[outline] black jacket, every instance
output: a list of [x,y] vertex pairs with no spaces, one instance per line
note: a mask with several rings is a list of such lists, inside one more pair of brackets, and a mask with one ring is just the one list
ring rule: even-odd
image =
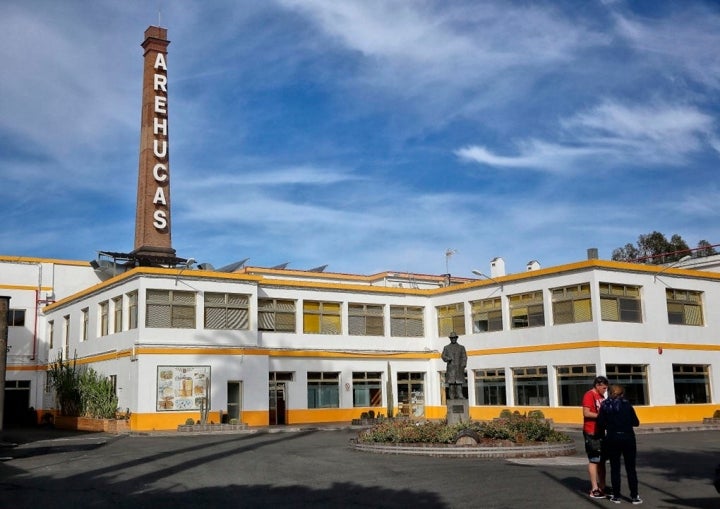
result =
[[633,428],[639,426],[639,420],[631,403],[623,398],[608,398],[602,403],[598,417],[596,427],[597,427],[596,434],[610,436],[619,434],[623,435],[634,435]]

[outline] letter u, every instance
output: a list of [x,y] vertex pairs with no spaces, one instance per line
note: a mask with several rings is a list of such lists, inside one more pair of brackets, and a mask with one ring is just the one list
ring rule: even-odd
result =
[[153,142],[153,152],[156,157],[161,158],[165,158],[167,154],[167,140],[162,140],[161,143],[161,152],[158,147],[158,142],[161,140],[154,139]]

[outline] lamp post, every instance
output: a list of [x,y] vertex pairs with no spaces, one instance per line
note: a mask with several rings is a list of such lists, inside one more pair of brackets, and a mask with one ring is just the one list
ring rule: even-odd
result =
[[10,296],[0,296],[0,431],[4,430],[3,429],[5,393],[5,384],[7,360],[8,340],[8,322],[7,322],[9,307]]
[[486,279],[494,282],[498,285],[501,292],[502,292],[503,288],[503,284],[492,277],[488,276],[480,271],[475,269],[474,268],[471,272],[475,275],[476,275],[484,279]]

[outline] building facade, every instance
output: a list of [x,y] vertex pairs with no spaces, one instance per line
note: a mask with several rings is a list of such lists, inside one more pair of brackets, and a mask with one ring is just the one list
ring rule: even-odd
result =
[[188,418],[197,419],[206,404],[211,422],[234,419],[252,426],[349,421],[364,412],[403,414],[416,418],[441,419],[445,417],[444,363],[439,356],[450,332],[455,331],[468,352],[467,391],[472,419],[491,419],[507,408],[523,412],[538,409],[558,423],[581,423],[580,400],[595,375],[604,374],[613,382],[623,384],[644,423],[700,421],[718,408],[720,356],[720,272],[593,260],[492,278],[455,280],[449,286],[445,277],[386,273],[368,276],[243,267],[234,272],[180,268],[138,267],[110,276],[84,262],[0,258],[0,289],[12,299],[6,392],[21,393],[38,414],[55,408],[54,398],[46,383],[47,364],[61,356],[91,367],[115,382],[121,409],[130,409],[132,430],[174,429]]

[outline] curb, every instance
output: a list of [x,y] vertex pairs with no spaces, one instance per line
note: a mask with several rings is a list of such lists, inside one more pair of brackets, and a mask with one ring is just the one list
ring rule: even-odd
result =
[[575,455],[577,451],[574,443],[528,445],[522,445],[507,447],[461,446],[432,446],[424,445],[420,446],[406,445],[368,444],[353,442],[350,447],[358,451],[384,454],[433,456],[438,457],[464,457],[487,458],[522,458],[568,456]]

